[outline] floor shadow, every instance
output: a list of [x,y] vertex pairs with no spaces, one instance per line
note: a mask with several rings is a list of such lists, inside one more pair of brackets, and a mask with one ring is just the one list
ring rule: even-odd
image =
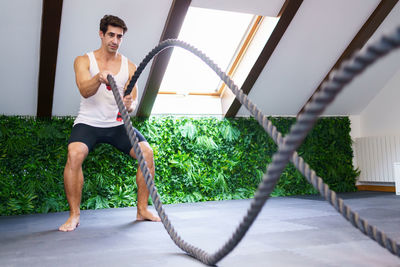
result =
[[144,221],[140,221],[134,220],[136,221],[133,221],[126,223],[120,225],[115,228],[117,229],[121,229],[121,230],[125,229],[129,229],[136,226]]
[[6,243],[7,242],[15,242],[22,241],[34,238],[45,237],[47,238],[49,236],[54,235],[59,233],[58,229],[53,229],[49,230],[41,231],[37,232],[33,232],[25,234],[18,234],[18,235],[2,237],[2,242]]
[[197,262],[201,264],[204,264],[204,266],[212,266],[216,267],[219,265],[207,265],[203,263],[199,260],[192,256],[184,252],[180,252],[182,253],[168,253],[168,255],[172,256],[176,256],[180,258],[187,259],[185,260],[190,260],[194,262]]

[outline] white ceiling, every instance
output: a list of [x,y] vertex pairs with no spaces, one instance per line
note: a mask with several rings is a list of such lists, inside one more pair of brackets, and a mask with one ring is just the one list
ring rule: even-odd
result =
[[[263,112],[269,115],[296,115],[343,52],[378,4],[380,0],[305,0],[287,30],[254,86],[249,96]],[[75,57],[99,47],[98,24],[101,17],[105,14],[116,14],[125,20],[129,29],[120,51],[138,65],[144,57],[159,41],[170,8],[173,0],[114,0],[112,4],[105,0],[64,0],[62,17],[53,106],[53,115],[76,115],[79,107],[79,93],[74,82],[73,63]],[[41,15],[42,0],[9,1],[2,6],[3,15],[0,19],[0,33],[3,38],[0,44],[0,53],[2,60],[0,64],[0,77],[2,81],[0,104],[0,114],[13,115],[36,115]],[[367,71],[363,76],[356,79],[338,98],[325,113],[332,115],[355,115],[360,113],[385,84],[399,69],[400,52],[390,56]],[[192,0],[192,6],[266,15],[277,15],[285,0]],[[373,37],[400,24],[400,4],[398,3]],[[139,96],[141,96],[149,71],[149,66],[139,79]],[[249,113],[242,107],[237,116],[245,116]]]
[[[249,98],[267,115],[296,115],[300,110],[333,66],[378,4],[380,0],[337,0],[333,1],[305,0],[301,6],[282,38],[266,66],[249,94]],[[250,114],[243,106],[239,111],[238,115],[244,116]]]
[[40,39],[42,7],[42,0],[26,0],[24,1],[10,1],[2,5],[1,10],[2,14],[0,17],[0,33],[2,37],[0,44],[0,78],[1,82],[0,91],[0,114],[11,115],[36,115],[37,93],[39,63]]
[[264,0],[252,0],[248,1],[238,0],[192,0],[191,6],[196,7],[214,9],[228,11],[247,13],[256,15],[267,16],[277,16],[283,5],[286,0],[268,0],[267,2]]
[[[400,50],[396,50],[387,56],[383,58],[371,66],[362,74],[349,84],[326,111],[327,114],[340,114],[345,115],[349,114],[354,115],[360,114],[385,85],[392,79],[394,75],[400,75],[397,70],[400,70]],[[383,35],[391,32],[398,26],[400,25],[400,3],[397,3],[396,5],[367,43],[366,46],[379,38]]]

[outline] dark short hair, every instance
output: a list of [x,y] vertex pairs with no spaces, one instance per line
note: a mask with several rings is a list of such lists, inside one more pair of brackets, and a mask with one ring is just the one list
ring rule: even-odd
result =
[[123,33],[125,34],[125,33],[128,29],[124,21],[118,17],[117,16],[109,15],[105,15],[100,21],[100,31],[101,31],[105,34],[107,31],[109,25],[116,27],[119,27],[123,29]]

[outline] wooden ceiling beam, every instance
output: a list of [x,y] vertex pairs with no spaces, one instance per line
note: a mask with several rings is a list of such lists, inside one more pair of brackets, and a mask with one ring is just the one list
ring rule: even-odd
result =
[[[160,86],[170,59],[173,49],[168,49],[161,52],[154,58],[146,84],[139,104],[136,116],[141,117],[146,117],[150,116]],[[171,6],[160,40],[160,42],[172,38],[176,39],[178,36],[187,12],[191,2],[191,0],[174,0]]]
[[53,99],[57,60],[59,38],[62,12],[63,0],[43,0],[42,11],[41,37],[40,46],[40,56],[38,86],[37,117],[42,118],[51,118],[52,114]]

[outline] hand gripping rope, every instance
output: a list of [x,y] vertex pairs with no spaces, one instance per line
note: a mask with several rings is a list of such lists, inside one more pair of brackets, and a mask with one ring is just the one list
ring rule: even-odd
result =
[[[122,121],[122,117],[120,112],[118,112],[116,117],[116,121]],[[112,89],[110,85],[108,85],[106,86],[107,90],[111,91]],[[128,95],[129,94],[125,94],[124,96]],[[129,90],[132,91],[132,89]]]
[[278,150],[274,155],[252,201],[246,214],[228,241],[212,255],[184,241],[177,233],[164,210],[152,177],[144,159],[129,117],[118,91],[114,79],[110,74],[107,78],[110,84],[130,140],[132,144],[155,207],[167,232],[178,247],[190,255],[208,265],[214,265],[229,253],[241,240],[254,221],[273,190],[286,164],[291,160],[296,167],[306,178],[335,209],[355,227],[395,255],[400,256],[400,245],[390,238],[382,231],[371,225],[357,213],[351,210],[323,181],[298,154],[296,151],[316,122],[319,116],[341,91],[345,85],[351,82],[353,78],[361,73],[370,65],[377,60],[400,46],[400,25],[392,34],[385,36],[355,54],[330,75],[329,80],[323,83],[320,90],[306,105],[303,113],[299,115],[297,121],[291,128],[290,132],[284,137],[268,119],[249,99],[217,65],[203,53],[194,47],[182,41],[171,39],[162,42],[151,51],[140,64],[133,76],[124,95],[130,94],[130,93],[140,75],[150,60],[161,51],[167,48],[176,46],[186,49],[200,58],[221,78],[232,91],[241,104],[245,106],[270,136],[278,146]]

